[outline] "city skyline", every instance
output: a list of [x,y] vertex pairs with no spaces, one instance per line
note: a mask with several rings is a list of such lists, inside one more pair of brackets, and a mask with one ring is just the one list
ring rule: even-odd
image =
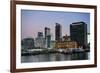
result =
[[45,27],[51,28],[50,29],[51,34],[53,41],[55,38],[55,27],[56,23],[59,23],[62,27],[62,36],[66,35],[64,34],[70,35],[70,24],[74,22],[84,21],[87,25],[87,29],[89,30],[86,31],[90,32],[90,28],[89,28],[90,26],[90,14],[88,13],[70,12],[61,12],[51,11],[47,11],[31,10],[22,10],[21,13],[22,16],[21,17],[22,21],[21,19],[22,27],[21,26],[22,30],[21,34],[23,40],[24,37],[25,38],[32,37],[30,38],[35,38],[37,37],[37,33],[39,32],[43,32],[43,37],[45,33],[44,34],[45,29],[44,31]]

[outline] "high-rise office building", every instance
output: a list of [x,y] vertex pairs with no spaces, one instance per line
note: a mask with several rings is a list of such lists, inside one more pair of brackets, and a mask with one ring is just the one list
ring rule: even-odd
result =
[[80,47],[84,47],[82,46],[86,47],[87,43],[87,24],[84,22],[77,22],[70,24],[70,37],[72,41],[76,41]]
[[45,28],[45,40],[46,48],[50,48],[51,36],[50,32],[50,28],[46,27]]
[[62,28],[60,24],[58,23],[56,23],[55,30],[55,39],[56,41],[60,41],[62,37]]
[[46,27],[45,28],[45,39],[49,34],[50,36],[50,28]]
[[34,44],[36,48],[45,48],[45,38],[43,36],[43,32],[38,32],[37,39],[36,37],[34,42],[36,43]]

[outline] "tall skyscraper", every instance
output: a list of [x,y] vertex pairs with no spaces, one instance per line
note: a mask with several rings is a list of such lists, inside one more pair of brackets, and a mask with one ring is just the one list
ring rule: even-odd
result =
[[46,27],[45,28],[45,38],[46,48],[50,48],[51,36],[50,32],[50,28]]
[[62,28],[60,24],[58,23],[56,23],[55,30],[55,39],[56,41],[60,41],[62,37]]
[[84,22],[77,22],[70,24],[70,36],[72,41],[76,41],[80,47],[86,47],[87,43],[87,24]]
[[49,34],[50,36],[50,28],[46,27],[45,28],[45,39]]

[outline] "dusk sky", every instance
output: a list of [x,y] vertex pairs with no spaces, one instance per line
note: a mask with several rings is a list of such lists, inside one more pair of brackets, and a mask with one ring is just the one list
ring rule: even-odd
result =
[[25,38],[35,38],[37,37],[37,33],[39,32],[43,32],[44,35],[44,28],[46,27],[50,28],[51,35],[53,40],[55,39],[55,23],[57,23],[61,24],[62,28],[62,36],[66,35],[64,34],[70,35],[70,24],[74,22],[78,22],[82,21],[86,23],[87,25],[88,32],[90,32],[90,14],[88,13],[70,12],[62,12],[58,11],[60,12],[56,11],[58,12],[54,11],[48,11],[32,10],[21,10],[21,29],[22,27],[21,31],[22,29],[21,33],[22,39]]

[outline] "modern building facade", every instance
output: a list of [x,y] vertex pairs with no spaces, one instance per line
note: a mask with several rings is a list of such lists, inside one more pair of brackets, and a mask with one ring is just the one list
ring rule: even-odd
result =
[[62,37],[62,28],[60,24],[58,23],[56,23],[55,30],[55,39],[56,41],[60,41]]
[[46,27],[45,28],[45,45],[46,43],[45,47],[47,48],[50,48],[51,39],[50,28]]
[[43,37],[43,32],[38,32],[38,37]]
[[52,49],[56,48],[55,47],[55,41],[53,40],[51,40],[50,47]]
[[45,39],[49,34],[50,36],[50,28],[46,27],[45,28]]
[[25,50],[26,49],[33,49],[34,47],[34,39],[32,38],[25,38],[21,40],[21,48]]
[[37,39],[36,37],[34,42],[35,42],[34,46],[35,44],[35,48],[45,48],[45,38],[43,37],[43,33],[42,32],[38,32],[38,34]]
[[87,44],[87,24],[84,22],[77,22],[70,24],[70,37],[72,41],[76,41],[78,44],[78,46],[83,47],[85,47]]

